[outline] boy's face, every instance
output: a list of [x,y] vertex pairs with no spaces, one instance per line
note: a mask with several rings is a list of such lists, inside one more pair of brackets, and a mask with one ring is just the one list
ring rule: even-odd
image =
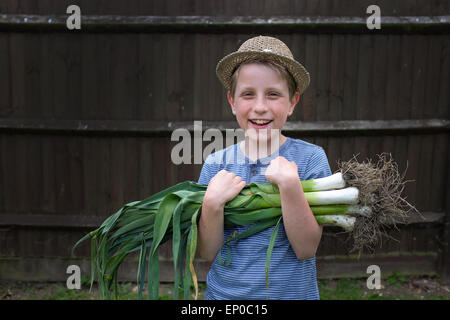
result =
[[[262,64],[251,63],[242,66],[239,70],[234,97],[228,91],[228,98],[233,114],[235,115],[240,127],[247,132],[250,128],[263,133],[262,129],[267,130],[267,141],[277,130],[279,134],[287,119],[292,113],[299,99],[299,94],[297,91],[291,100],[289,97],[289,91],[287,81],[279,74],[274,70],[269,67]],[[259,141],[263,135],[257,134]]]

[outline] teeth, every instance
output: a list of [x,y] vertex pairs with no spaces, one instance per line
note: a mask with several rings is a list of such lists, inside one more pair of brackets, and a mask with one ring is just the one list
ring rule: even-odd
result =
[[251,120],[255,123],[261,125],[266,124],[270,122],[270,120]]

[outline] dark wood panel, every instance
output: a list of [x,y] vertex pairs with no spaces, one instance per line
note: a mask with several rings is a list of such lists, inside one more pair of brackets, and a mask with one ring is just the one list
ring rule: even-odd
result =
[[[251,35],[246,34],[218,37],[209,35],[147,34],[93,34],[74,35],[68,34],[13,34],[0,33],[0,39],[9,46],[8,57],[13,72],[5,80],[10,93],[0,96],[4,118],[91,119],[189,121],[196,119],[211,120],[233,120],[224,92],[215,74],[215,65],[222,56],[233,51]],[[290,45],[296,56],[308,69],[311,75],[311,82],[291,120],[315,121],[319,120],[336,121],[340,120],[444,119],[448,116],[449,74],[448,61],[450,41],[446,36],[391,36],[310,35],[278,35]]]
[[[380,263],[386,263],[383,269],[448,274],[449,201],[448,150],[450,75],[449,2],[443,0],[381,1],[383,30],[370,32],[365,25],[369,0],[352,1],[236,0],[203,1],[189,0],[151,1],[31,1],[7,0],[0,3],[0,69],[5,71],[0,74],[0,221],[1,268],[11,279],[25,269],[33,279],[56,278],[52,271],[62,267],[61,261],[50,266],[50,256],[68,257],[75,241],[129,201],[138,200],[181,181],[197,180],[202,165],[173,165],[169,154],[174,144],[168,137],[177,127],[192,130],[194,120],[204,120],[203,128],[237,128],[236,122],[230,111],[225,92],[214,74],[219,59],[236,49],[252,35],[269,34],[284,40],[311,74],[311,83],[285,128],[285,134],[320,145],[325,149],[333,172],[337,169],[336,160],[348,160],[357,153],[360,161],[390,151],[409,181],[404,193],[409,201],[425,214],[425,220],[388,230],[381,247],[374,248]],[[355,262],[350,254],[351,241],[337,230],[327,228],[319,249],[319,276],[357,274],[366,260]],[[67,32],[65,8],[70,4],[80,4],[84,16],[82,32]],[[165,280],[170,281],[171,249],[166,243],[161,252]],[[89,245],[83,245],[77,255],[89,257]],[[208,265],[198,260],[199,274],[206,274]],[[20,257],[37,257],[29,263]],[[400,254],[388,261],[382,257]]]
[[[0,244],[2,248],[2,256],[17,257],[69,257],[74,244],[85,235],[101,224],[108,216],[87,216],[54,214],[50,215],[34,214],[0,214]],[[362,254],[386,254],[401,253],[408,254],[420,252],[435,252],[440,248],[439,232],[446,213],[423,213],[423,217],[417,216],[407,225],[397,225],[397,228],[387,228],[381,242],[372,250],[364,250]],[[317,255],[317,257],[356,254],[352,250],[352,240],[348,233],[343,233],[341,229],[330,227],[325,227]],[[75,256],[89,257],[90,243],[87,239],[75,252]],[[167,259],[171,259],[171,244],[169,240],[161,249]]]
[[[169,137],[114,136],[20,135],[2,135],[1,152],[2,158],[2,184],[8,186],[3,193],[3,207],[6,212],[22,212],[35,211],[44,213],[57,212],[64,214],[100,215],[117,209],[125,203],[145,197],[178,182],[186,180],[198,180],[198,165],[186,164],[182,166],[174,165],[171,160],[171,151],[176,142],[171,142]],[[338,160],[348,160],[356,154],[361,162],[369,158],[376,161],[378,153],[390,152],[402,172],[407,168],[406,179],[412,181],[406,184],[405,195],[419,210],[438,211],[443,209],[445,180],[444,175],[447,169],[447,165],[442,156],[448,153],[448,134],[422,133],[390,135],[338,135],[328,134],[304,136],[300,132],[290,131],[286,134],[295,138],[301,138],[323,147],[327,153],[330,165],[334,172]],[[205,140],[203,147],[210,143]]]

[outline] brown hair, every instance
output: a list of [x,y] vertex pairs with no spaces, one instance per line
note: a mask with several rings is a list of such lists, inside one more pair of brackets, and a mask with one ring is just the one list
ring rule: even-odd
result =
[[265,65],[278,73],[282,78],[286,80],[289,92],[289,97],[291,100],[296,91],[296,82],[292,76],[284,66],[280,64],[275,61],[262,58],[258,58],[254,59],[251,59],[244,62],[239,65],[233,73],[231,79],[230,92],[232,97],[234,97],[237,81],[239,70],[243,65],[254,63],[259,64]]

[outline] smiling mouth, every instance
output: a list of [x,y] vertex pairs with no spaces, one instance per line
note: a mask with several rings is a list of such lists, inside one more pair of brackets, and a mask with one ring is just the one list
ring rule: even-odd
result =
[[263,126],[268,124],[272,122],[272,120],[267,120],[256,119],[252,120],[248,120],[253,124],[258,125],[263,125]]
[[267,129],[270,127],[273,120],[259,119],[249,119],[248,121],[250,127],[256,130]]

